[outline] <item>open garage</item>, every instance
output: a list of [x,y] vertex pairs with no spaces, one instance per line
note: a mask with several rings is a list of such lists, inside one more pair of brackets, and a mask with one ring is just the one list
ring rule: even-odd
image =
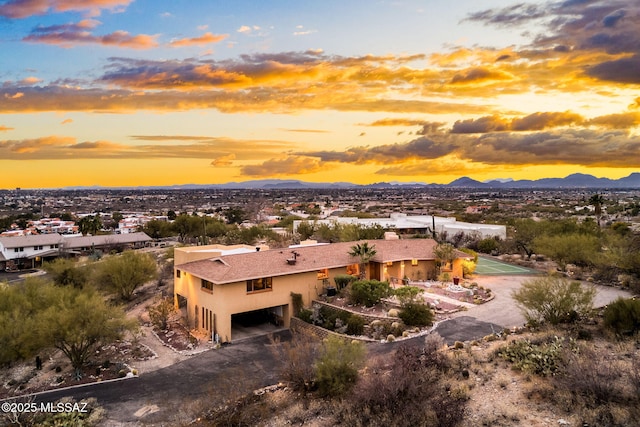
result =
[[236,341],[250,337],[269,334],[285,328],[284,321],[289,306],[278,306],[234,314],[231,316],[232,328],[232,341]]

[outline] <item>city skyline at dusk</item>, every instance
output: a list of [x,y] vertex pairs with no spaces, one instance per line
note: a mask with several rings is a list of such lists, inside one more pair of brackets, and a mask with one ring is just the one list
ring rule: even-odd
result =
[[273,178],[321,182],[346,181],[361,184],[383,181],[446,183],[464,175],[479,180],[507,178],[534,179],[581,173],[616,179],[640,170],[640,0],[583,0],[510,2],[502,1],[338,1],[315,2],[91,0],[11,0],[0,2],[0,43],[3,59],[0,66],[0,188],[40,188],[91,185],[112,186],[206,184]]

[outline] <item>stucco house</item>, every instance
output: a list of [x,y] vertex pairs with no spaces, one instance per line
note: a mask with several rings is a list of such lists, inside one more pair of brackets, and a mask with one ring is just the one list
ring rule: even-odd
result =
[[107,252],[113,250],[138,249],[149,245],[153,240],[147,234],[140,232],[123,235],[97,235],[93,236],[69,235],[63,235],[55,233],[36,235],[29,235],[6,237],[0,237],[0,269],[9,271],[13,271],[28,268],[35,268],[41,266],[43,262],[52,260],[59,256],[87,255],[98,249]]
[[[175,249],[174,270],[174,296],[176,306],[180,308],[190,327],[218,335],[222,342],[231,342],[233,320],[247,313],[262,313],[288,328],[292,314],[292,292],[302,295],[304,305],[309,307],[312,301],[333,285],[335,276],[342,274],[359,274],[359,259],[348,254],[354,245],[360,241],[317,245],[305,245],[284,249],[268,249],[264,247],[241,246],[227,247],[217,245]],[[381,280],[400,280],[405,277],[415,280],[424,280],[432,276],[436,268],[436,258],[433,253],[437,243],[431,239],[368,240],[368,245],[375,247],[376,253],[367,265],[365,273],[367,278]],[[457,257],[451,265],[446,267],[452,276],[462,276],[462,260],[469,256],[456,250]]]
[[61,235],[54,233],[55,234],[32,235],[5,237],[0,237],[0,267],[4,270],[12,271],[24,268],[33,268],[42,264],[43,261],[55,258],[59,253],[59,248],[62,241]]

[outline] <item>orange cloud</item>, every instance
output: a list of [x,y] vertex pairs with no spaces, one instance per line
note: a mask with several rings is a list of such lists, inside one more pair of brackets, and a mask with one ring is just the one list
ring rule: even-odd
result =
[[69,124],[73,122],[73,119],[66,119],[61,122],[62,125]]
[[42,80],[36,77],[27,77],[23,79],[20,82],[21,85],[33,85],[38,83]]
[[587,129],[569,129],[557,132],[519,133],[502,132],[490,133],[475,137],[469,135],[441,134],[423,136],[406,143],[386,144],[371,147],[367,146],[351,147],[343,151],[328,151],[300,152],[295,154],[308,157],[315,157],[324,162],[334,162],[360,165],[369,164],[397,165],[419,161],[438,160],[450,156],[454,156],[464,161],[494,165],[531,165],[555,165],[564,164],[594,167],[599,166],[630,168],[640,167],[640,158],[636,155],[640,150],[640,137],[632,135],[628,132],[607,130],[599,131]]
[[0,132],[11,131],[9,130],[14,130],[14,128],[1,125],[0,126]]
[[501,117],[497,116],[482,117],[477,119],[460,120],[455,122],[451,131],[453,133],[483,133],[512,130],[513,131],[529,131],[570,125],[575,124],[583,124],[585,120],[582,116],[571,112],[538,112],[519,118],[515,118],[510,121]]
[[156,144],[130,145],[101,140],[78,142],[74,137],[49,136],[34,139],[12,140],[0,140],[0,158],[7,160],[70,159],[137,159],[170,158],[189,158],[193,159],[214,158],[213,164],[218,160],[218,165],[227,164],[235,159],[246,161],[253,161],[271,157],[291,150],[297,146],[291,142],[272,140],[240,140],[227,138],[175,136],[139,136],[134,139],[154,141]]
[[168,44],[172,47],[180,47],[198,45],[204,45],[208,44],[217,43],[225,39],[230,35],[227,34],[215,35],[211,32],[207,32],[201,36],[192,38],[185,38],[173,41]]
[[116,11],[129,5],[134,0],[9,0],[0,6],[0,16],[7,18],[20,19],[38,15],[43,15],[50,11],[57,12],[78,11],[83,12],[88,12],[92,15],[97,15],[104,9]]
[[282,128],[278,130],[280,130],[288,132],[305,133],[329,133],[331,132],[326,130],[306,129],[286,129]]
[[74,142],[74,138],[68,137],[51,136],[47,137],[33,139],[17,140],[0,141],[0,150],[19,154],[34,153],[50,146],[61,146],[68,145]]
[[514,76],[501,70],[484,67],[475,67],[467,70],[462,70],[451,78],[450,84],[477,84],[483,82],[498,81],[513,80]]
[[424,120],[403,119],[401,118],[395,119],[389,118],[381,119],[376,121],[369,124],[361,124],[361,125],[374,127],[381,126],[421,126],[425,124]]
[[352,94],[348,93],[322,92],[313,97],[290,90],[258,88],[239,91],[201,90],[194,88],[187,92],[174,90],[154,91],[150,92],[114,89],[86,89],[63,86],[51,85],[37,88],[23,87],[0,87],[0,96],[7,101],[0,103],[0,112],[7,113],[49,111],[78,111],[119,112],[147,110],[154,111],[169,111],[211,108],[226,113],[249,112],[290,112],[304,110],[314,110],[363,111],[399,113],[423,113],[427,111],[433,114],[485,114],[491,109],[482,105],[429,101],[394,99],[378,99],[365,93]]
[[222,156],[218,158],[213,160],[210,164],[215,167],[228,167],[233,165],[233,161],[236,157],[235,154],[230,154],[228,155]]
[[71,24],[67,25],[60,25],[49,27],[38,27],[29,35],[22,39],[28,42],[50,44],[68,48],[74,46],[84,44],[98,44],[108,46],[113,46],[136,49],[148,49],[158,46],[157,40],[158,35],[132,35],[125,31],[120,30],[106,35],[98,36],[92,34],[85,29],[88,27],[77,24]]
[[264,176],[281,176],[307,174],[319,172],[327,169],[328,165],[323,163],[317,159],[305,157],[294,156],[290,156],[282,159],[273,158],[257,165],[249,165],[241,167],[241,173],[244,175],[257,177]]

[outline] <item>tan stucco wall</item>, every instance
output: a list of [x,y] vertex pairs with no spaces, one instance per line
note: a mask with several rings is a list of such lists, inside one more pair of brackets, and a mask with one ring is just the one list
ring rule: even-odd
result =
[[174,265],[179,265],[190,262],[218,257],[222,255],[224,251],[228,251],[238,249],[244,249],[248,251],[254,251],[256,246],[244,245],[205,245],[203,246],[194,246],[178,247],[174,248]]
[[[324,292],[323,281],[317,279],[317,271],[273,277],[271,290],[246,293],[246,281],[219,285],[215,285],[212,292],[201,288],[201,279],[186,272],[181,272],[181,277],[176,279],[174,271],[174,293],[187,298],[188,326],[202,329],[201,319],[198,325],[194,324],[196,305],[200,314],[202,306],[214,313],[216,331],[223,342],[232,340],[231,327],[231,315],[240,313],[279,306],[283,306],[283,319],[285,327],[289,327],[290,319],[292,314],[291,297],[292,292],[302,294],[304,306],[310,307],[312,301]],[[333,279],[337,274],[346,274],[346,268],[329,269],[329,283],[332,287],[336,284]]]
[[[201,279],[181,270],[181,277],[177,279],[175,271],[179,266],[174,269],[174,284],[175,294],[187,298],[187,319],[190,327],[202,328],[201,311],[203,307],[213,312],[216,331],[223,342],[232,340],[232,315],[262,309],[282,306],[284,327],[289,327],[291,317],[293,312],[292,305],[291,292],[302,294],[304,306],[309,308],[313,299],[325,292],[323,282],[317,278],[317,271],[272,277],[272,290],[247,293],[245,281],[219,285],[215,285],[212,292],[201,288]],[[426,280],[430,271],[435,269],[435,261],[419,261],[417,266],[411,266],[411,260],[404,260],[404,269],[400,261],[394,262],[392,266],[379,264],[381,280],[386,280],[384,268],[387,268],[386,276],[392,276],[402,280],[401,272],[412,280]],[[329,270],[328,282],[331,287],[335,285],[334,276],[347,273],[347,267],[342,267]],[[454,260],[451,276],[462,277],[462,259]],[[196,305],[198,309],[198,325],[194,323],[195,319]]]

